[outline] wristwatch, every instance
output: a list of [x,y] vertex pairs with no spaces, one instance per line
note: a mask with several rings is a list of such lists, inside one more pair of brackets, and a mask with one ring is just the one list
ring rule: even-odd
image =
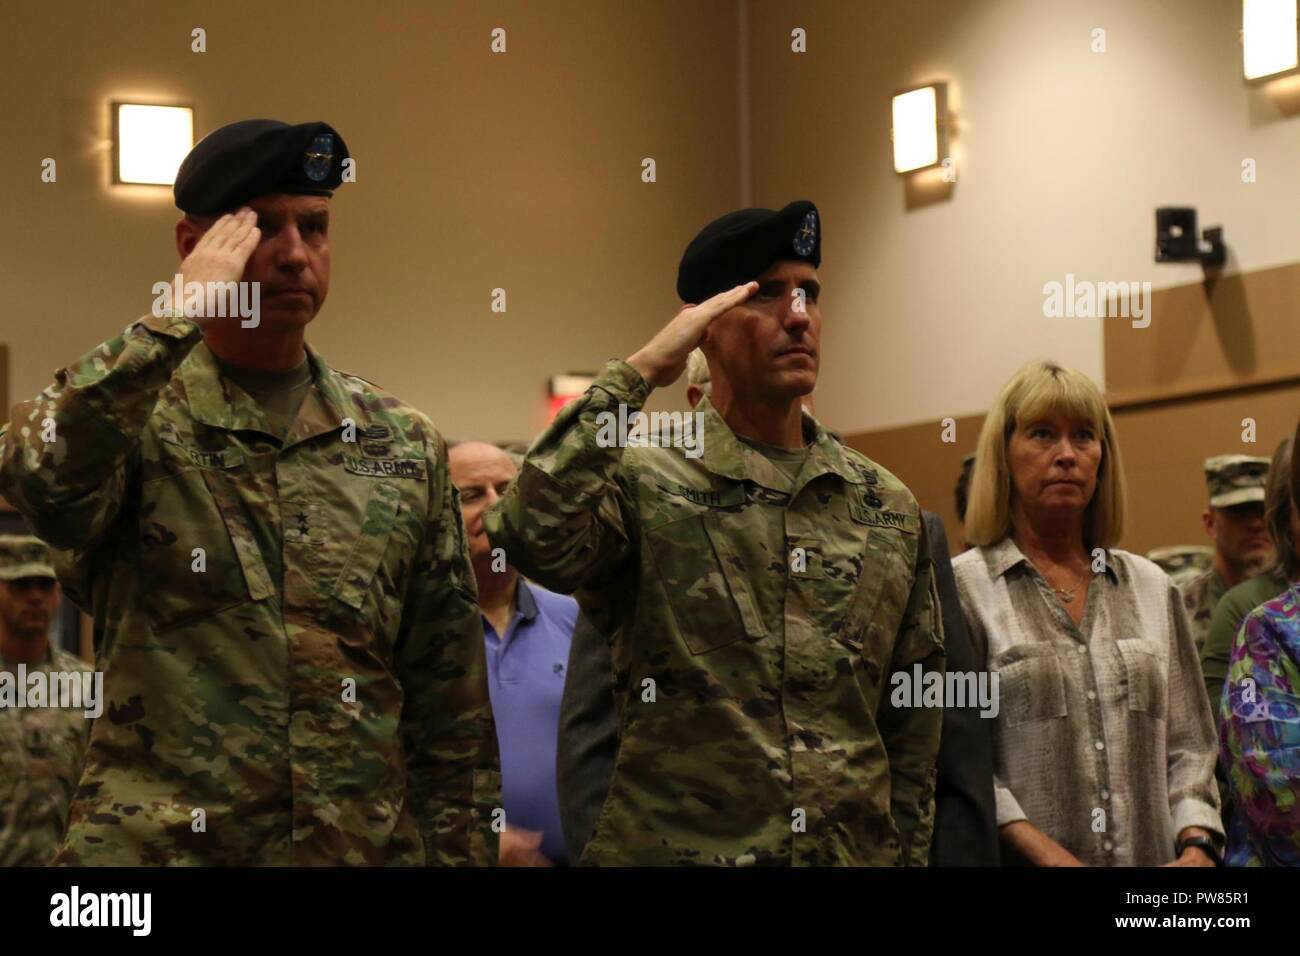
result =
[[1180,857],[1186,848],[1191,847],[1199,848],[1212,859],[1216,867],[1225,866],[1222,856],[1211,838],[1201,835],[1193,835],[1176,842],[1176,858]]

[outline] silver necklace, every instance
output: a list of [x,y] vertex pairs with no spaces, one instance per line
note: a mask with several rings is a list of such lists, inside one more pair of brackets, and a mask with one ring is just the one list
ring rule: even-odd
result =
[[1074,601],[1078,587],[1083,583],[1086,575],[1080,576],[1071,588],[1061,588],[1054,586],[1044,573],[1034,565],[1044,579],[1052,589],[1054,596],[1062,603],[1069,604]]
[[1057,600],[1064,604],[1074,604],[1074,594],[1079,588],[1087,574],[1079,575],[1079,580],[1075,581],[1073,588],[1059,588],[1048,580],[1048,576],[1043,573],[1043,569],[1031,558],[1029,563],[1034,564],[1034,568],[1048,585]]

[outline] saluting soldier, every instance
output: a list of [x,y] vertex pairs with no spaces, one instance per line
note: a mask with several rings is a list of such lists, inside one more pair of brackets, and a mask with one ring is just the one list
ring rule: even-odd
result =
[[[182,293],[61,372],[42,394],[15,407],[0,448],[0,489],[61,554],[55,564],[72,597],[91,612],[108,706],[94,729],[59,862],[89,864],[463,864],[492,862],[497,851],[490,824],[500,782],[481,627],[455,491],[449,479],[444,441],[426,416],[361,378],[334,370],[303,338],[325,299],[330,277],[330,197],[343,178],[346,144],[328,124],[247,120],[221,128],[197,144],[181,166],[175,185]],[[239,283],[260,314],[198,308],[191,292]]]
[[[679,266],[678,294],[689,305],[627,361],[611,361],[584,396],[562,411],[529,451],[517,481],[485,517],[490,538],[520,570],[555,591],[574,592],[598,631],[610,636],[613,684],[619,713],[619,747],[610,790],[581,862],[591,864],[925,865],[933,826],[935,764],[943,708],[894,705],[892,676],[943,671],[943,645],[930,559],[917,501],[895,476],[829,435],[800,405],[816,384],[821,351],[819,215],[813,203],[800,200],[780,210],[748,209],[727,214],[704,228],[689,245]],[[640,411],[652,389],[674,383],[697,345],[707,357],[713,390],[697,404],[703,434],[670,448],[610,439],[610,422]]]

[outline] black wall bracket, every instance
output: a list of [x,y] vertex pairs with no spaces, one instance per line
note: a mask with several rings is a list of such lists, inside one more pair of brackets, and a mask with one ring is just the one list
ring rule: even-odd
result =
[[1207,228],[1199,242],[1197,236],[1197,210],[1192,207],[1162,207],[1156,209],[1156,262],[1181,262],[1198,261],[1208,267],[1222,266],[1226,259],[1226,246],[1223,240],[1223,229],[1219,226]]

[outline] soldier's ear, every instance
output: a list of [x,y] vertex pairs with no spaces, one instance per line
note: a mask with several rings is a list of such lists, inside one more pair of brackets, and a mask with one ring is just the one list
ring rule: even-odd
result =
[[211,217],[196,218],[187,214],[178,221],[175,228],[176,242],[179,257],[183,260],[193,251],[194,247],[216,220]]
[[182,217],[175,225],[175,235],[177,251],[180,259],[184,260],[193,249],[201,235],[196,228],[196,224],[187,217]]

